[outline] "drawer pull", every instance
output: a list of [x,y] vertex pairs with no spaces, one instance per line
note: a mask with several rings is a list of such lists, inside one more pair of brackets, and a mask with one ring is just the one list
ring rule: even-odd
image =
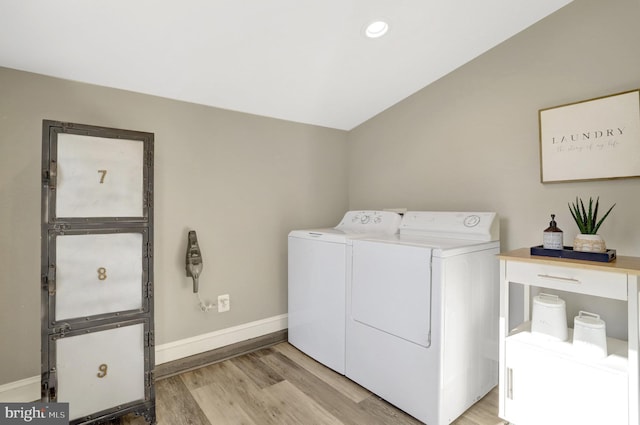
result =
[[508,399],[513,400],[513,369],[511,368],[507,368],[507,393],[506,395]]
[[538,274],[539,279],[540,278],[554,280],[559,280],[564,282],[576,284],[581,284],[580,280],[573,278],[569,278],[550,275],[544,274]]

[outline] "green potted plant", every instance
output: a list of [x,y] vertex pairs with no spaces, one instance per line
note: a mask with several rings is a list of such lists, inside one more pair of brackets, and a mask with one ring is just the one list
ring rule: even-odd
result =
[[596,233],[604,221],[608,216],[616,204],[610,207],[608,211],[598,220],[599,196],[594,202],[590,196],[587,209],[581,198],[576,197],[576,203],[569,203],[569,207],[571,214],[581,232],[575,237],[573,249],[576,251],[599,252],[606,252],[606,243],[601,236]]

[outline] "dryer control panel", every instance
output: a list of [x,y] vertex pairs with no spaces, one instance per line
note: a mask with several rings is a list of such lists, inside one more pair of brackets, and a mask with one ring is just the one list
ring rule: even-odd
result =
[[346,233],[364,233],[387,234],[396,234],[400,225],[402,217],[398,213],[387,211],[372,211],[366,210],[364,211],[348,211],[340,222],[335,228]]
[[400,229],[400,234],[415,234],[433,237],[461,239],[484,241],[492,241],[499,240],[499,221],[496,212],[477,212],[411,211],[404,214]]

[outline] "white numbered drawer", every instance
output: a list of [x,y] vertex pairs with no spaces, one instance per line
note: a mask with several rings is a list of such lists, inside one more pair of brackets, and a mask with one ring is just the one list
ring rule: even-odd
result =
[[143,215],[143,177],[144,169],[143,154],[144,144],[139,141],[123,139],[115,139],[69,134],[59,134],[58,139],[57,164],[56,217],[138,217]]
[[141,233],[66,235],[56,237],[56,254],[57,284],[55,303],[55,320],[61,320],[138,309],[142,309],[143,247],[143,237]]
[[69,414],[71,420],[118,406],[127,403],[145,399],[144,325],[141,323],[97,332],[64,337],[56,341],[56,362],[58,378],[58,402],[69,402]]
[[507,281],[571,292],[597,296],[620,300],[627,300],[627,275],[623,273],[616,273],[579,268],[552,266],[554,265],[518,262],[508,262],[506,272]]

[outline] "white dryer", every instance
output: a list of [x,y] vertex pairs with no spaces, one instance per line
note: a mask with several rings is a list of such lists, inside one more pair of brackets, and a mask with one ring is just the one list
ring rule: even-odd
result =
[[347,301],[346,376],[420,420],[430,425],[449,424],[496,385],[498,376],[499,264],[496,256],[499,252],[499,223],[495,213],[431,212],[406,212],[403,218],[398,236],[370,237],[354,240],[352,248],[352,274],[348,282]]
[[346,281],[350,271],[351,241],[355,238],[376,235],[391,235],[397,233],[402,218],[399,214],[385,211],[348,211],[336,228],[291,231],[288,238],[288,338],[290,343],[311,357],[340,373],[345,374],[345,343]]

